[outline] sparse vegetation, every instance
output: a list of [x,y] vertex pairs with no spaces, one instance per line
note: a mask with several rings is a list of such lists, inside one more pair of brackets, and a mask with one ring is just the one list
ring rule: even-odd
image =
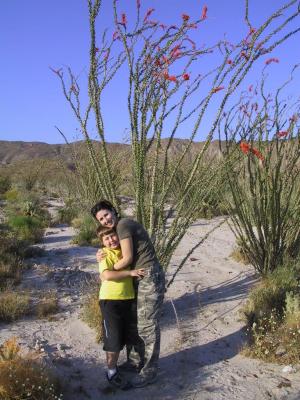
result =
[[99,283],[95,282],[91,285],[91,289],[89,294],[85,296],[82,310],[81,315],[81,319],[96,331],[96,340],[98,343],[101,342],[103,333],[102,330],[102,316],[99,304]]
[[77,218],[72,221],[72,225],[76,230],[76,234],[73,239],[73,243],[77,244],[81,246],[86,246],[91,245],[100,247],[99,246],[99,241],[96,235],[96,229],[97,225],[94,220],[89,213],[80,218]]
[[65,223],[70,224],[74,218],[76,218],[79,212],[78,208],[75,204],[75,201],[69,199],[65,201],[65,206],[58,209],[57,213],[57,217],[55,221],[57,223]]
[[0,175],[0,198],[2,198],[3,194],[9,190],[11,186],[11,181],[9,177],[8,176],[4,176]]
[[[300,230],[299,226],[300,210],[300,172],[299,168],[300,156],[300,132],[298,124],[299,107],[297,102],[286,110],[286,104],[281,98],[281,91],[287,85],[287,81],[275,92],[274,96],[267,95],[265,87],[266,83],[263,77],[260,95],[246,95],[242,97],[238,106],[233,107],[226,116],[224,122],[224,128],[227,135],[227,146],[225,151],[227,178],[230,188],[232,200],[228,205],[233,231],[241,244],[244,252],[258,273],[264,275],[273,271],[281,265],[286,257],[297,257],[300,249]],[[233,113],[242,110],[235,127],[230,129],[228,125]]]
[[54,374],[35,354],[20,355],[20,347],[17,343],[16,338],[11,338],[4,343],[0,348],[0,400],[19,400],[23,399],[36,400],[57,400],[63,398],[58,378]]
[[9,286],[16,284],[20,282],[21,276],[24,266],[22,259],[22,254],[24,250],[24,244],[12,237],[6,232],[0,230],[0,291]]
[[238,239],[237,241],[237,245],[234,249],[230,255],[230,257],[234,260],[238,262],[240,262],[246,265],[250,264],[250,260],[248,256],[247,257],[247,253],[243,247],[243,246],[242,242]]
[[8,218],[8,223],[10,227],[15,233],[20,240],[28,241],[26,242],[30,243],[37,243],[42,239],[43,235],[43,231],[44,225],[42,221],[37,217],[20,215],[18,216],[13,216]]
[[11,322],[16,320],[28,314],[30,310],[30,298],[29,294],[18,290],[13,291],[8,289],[0,292],[0,321],[5,322]]
[[53,291],[49,291],[49,292],[43,294],[43,296],[39,299],[37,304],[35,308],[36,314],[38,318],[45,318],[50,317],[54,314],[58,312],[59,308],[58,303],[58,299],[57,292]]
[[243,310],[247,323],[250,342],[245,350],[245,354],[255,357],[261,358],[268,361],[275,361],[281,363],[298,363],[300,356],[300,290],[299,286],[300,278],[300,270],[295,263],[277,269],[272,273],[265,277],[259,285],[251,291],[248,301]]

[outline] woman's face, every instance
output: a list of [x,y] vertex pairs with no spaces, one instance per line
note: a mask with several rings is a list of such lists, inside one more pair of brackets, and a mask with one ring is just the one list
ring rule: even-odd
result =
[[102,209],[96,213],[96,218],[101,225],[106,227],[111,228],[115,227],[117,222],[117,218],[115,212],[107,209]]

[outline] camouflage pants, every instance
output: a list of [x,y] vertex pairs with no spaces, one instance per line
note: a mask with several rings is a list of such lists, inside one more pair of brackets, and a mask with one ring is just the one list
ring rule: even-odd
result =
[[159,264],[154,264],[149,270],[149,274],[138,282],[137,295],[137,310],[138,332],[141,339],[141,344],[134,346],[134,349],[127,349],[128,358],[132,363],[144,365],[140,373],[146,376],[151,375],[156,375],[157,371],[160,348],[160,329],[159,322],[165,290],[165,279],[164,272]]

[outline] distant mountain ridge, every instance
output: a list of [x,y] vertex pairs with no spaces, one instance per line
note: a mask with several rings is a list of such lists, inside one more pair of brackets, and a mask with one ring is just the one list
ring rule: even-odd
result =
[[[72,147],[75,151],[79,151],[86,144],[82,141],[74,142],[70,145],[66,144],[50,144],[42,142],[7,141],[0,141],[0,164],[5,165],[17,162],[38,159],[50,159],[60,158],[67,162],[72,162]],[[171,157],[181,153],[188,141],[187,139],[174,139],[170,148],[170,155]],[[113,143],[108,143],[107,146],[109,152],[121,152],[129,150],[129,144]],[[194,142],[191,147],[189,156],[193,156],[200,151],[204,144],[204,142]],[[209,154],[214,155],[219,152],[219,144],[217,141],[213,141],[210,145],[208,151]],[[163,148],[167,140],[168,139],[164,139],[161,143]],[[94,141],[95,146],[100,142]]]

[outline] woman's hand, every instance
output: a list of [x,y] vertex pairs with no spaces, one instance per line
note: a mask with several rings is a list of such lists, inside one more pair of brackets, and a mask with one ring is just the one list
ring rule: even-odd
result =
[[96,256],[97,262],[101,262],[107,255],[102,249],[99,249],[96,254]]
[[145,270],[143,269],[138,269],[136,270],[131,270],[130,272],[130,276],[133,277],[143,278],[145,275]]

